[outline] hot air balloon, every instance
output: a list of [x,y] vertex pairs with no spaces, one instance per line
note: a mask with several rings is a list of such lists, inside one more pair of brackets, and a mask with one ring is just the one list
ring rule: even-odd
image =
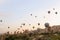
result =
[[24,26],[25,26],[25,23],[21,24]]
[[33,15],[31,14],[30,14],[31,16]]
[[45,23],[45,25],[44,23],[45,27],[49,27],[49,23]]
[[55,14],[58,14],[56,11]]
[[33,25],[33,30],[35,28]]
[[40,24],[41,23],[38,23],[38,27]]
[[35,18],[37,17],[36,15]]
[[7,33],[9,36],[9,31]]
[[49,23],[45,23],[45,27],[47,28],[49,34],[51,31],[51,26],[50,28]]
[[21,28],[23,27],[21,26],[20,26]]
[[8,29],[10,28],[9,26]]
[[0,20],[1,23],[3,21],[1,20]]
[[50,11],[48,11],[48,14],[50,14]]
[[55,8],[52,9],[55,10]]
[[20,30],[20,28],[16,28],[19,30]]
[[30,23],[29,25],[31,25]]

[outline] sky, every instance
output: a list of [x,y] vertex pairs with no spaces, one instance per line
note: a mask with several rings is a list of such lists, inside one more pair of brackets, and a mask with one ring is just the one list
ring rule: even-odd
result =
[[[18,29],[16,28],[19,28],[21,24],[22,23],[26,23],[25,27],[24,25],[22,29],[21,27],[21,31],[23,29],[27,29],[31,30],[33,25],[34,27],[35,25],[35,29],[38,28],[44,28],[44,23],[48,22],[48,24],[49,22],[51,26],[54,25],[60,25],[60,7],[59,3],[60,5],[60,0],[0,0],[0,20],[2,20],[2,22],[0,22],[0,33],[3,33],[8,31],[12,31],[12,32],[16,30]],[[51,13],[49,15],[48,12],[50,9]],[[40,24],[40,26],[37,25],[38,21]],[[58,14],[56,15],[55,13],[57,10]],[[8,29],[8,25],[10,28],[11,29]],[[29,24],[32,24],[30,27]],[[52,9],[55,8],[55,10]],[[30,15],[31,13],[32,15],[33,16]],[[34,17],[37,16],[36,18]],[[45,18],[44,19],[44,17],[45,17]]]

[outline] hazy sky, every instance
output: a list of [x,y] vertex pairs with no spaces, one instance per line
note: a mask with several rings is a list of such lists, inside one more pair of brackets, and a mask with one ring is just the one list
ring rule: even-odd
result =
[[[60,23],[60,0],[0,0],[0,21],[2,18],[3,22],[0,22],[0,32],[2,33],[3,32],[7,32],[5,31],[9,30],[13,31],[20,27],[21,23],[26,23],[26,26],[23,27],[23,29],[30,29],[28,30],[32,29],[33,24],[36,28],[41,27],[39,28],[44,28],[44,24],[45,22],[49,22],[51,26],[52,25],[59,25]],[[46,12],[48,11],[50,10],[52,12],[49,14]],[[39,26],[37,26],[38,21],[41,25]],[[55,11],[59,12],[58,13],[56,16]],[[7,28],[9,25],[10,29]],[[29,24],[32,24],[30,27]],[[55,8],[55,10],[52,9]],[[29,15],[32,14],[32,16]],[[37,16],[37,18],[34,17]],[[44,17],[45,17],[45,18],[44,19]]]

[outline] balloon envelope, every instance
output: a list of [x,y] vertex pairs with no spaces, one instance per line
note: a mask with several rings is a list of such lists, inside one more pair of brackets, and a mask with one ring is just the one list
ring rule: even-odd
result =
[[20,27],[22,27],[21,25]]
[[31,14],[30,14],[31,16],[33,15]]
[[29,25],[31,25],[30,23]]
[[25,26],[25,23],[21,24],[24,26]]
[[48,14],[50,14],[50,11],[48,11]]
[[36,15],[35,18],[37,17]]
[[8,28],[10,28],[9,26]]
[[55,10],[55,8],[52,9]]
[[40,25],[40,23],[37,24]]
[[45,27],[49,27],[49,23],[45,23],[45,25],[44,23]]
[[45,16],[44,17],[45,19]]
[[0,20],[1,23],[3,21],[1,20]]
[[54,13],[57,14],[57,12]]
[[33,30],[35,28],[33,25]]

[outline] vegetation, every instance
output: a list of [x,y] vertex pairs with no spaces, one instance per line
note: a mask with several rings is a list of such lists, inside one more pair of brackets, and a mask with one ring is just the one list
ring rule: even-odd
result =
[[[53,32],[49,33],[40,33],[40,32],[36,30],[32,31],[25,30],[23,33],[11,34],[4,34],[3,36],[5,40],[60,40],[60,32],[59,32],[51,33]],[[0,38],[2,37],[1,35]]]

